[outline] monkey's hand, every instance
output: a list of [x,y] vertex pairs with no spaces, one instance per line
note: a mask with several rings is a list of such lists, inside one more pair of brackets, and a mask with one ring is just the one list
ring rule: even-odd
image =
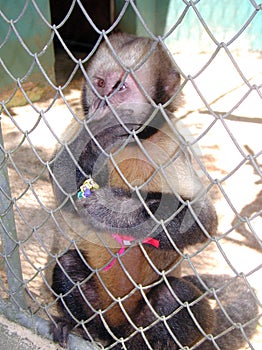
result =
[[135,196],[130,195],[130,193],[118,188],[104,187],[95,191],[87,198],[78,199],[76,203],[80,215],[83,221],[88,225],[90,225],[100,231],[104,231],[112,233],[134,233],[141,224],[146,224],[146,223],[150,217],[140,200]]
[[160,242],[161,249],[171,249],[174,245],[181,249],[187,246],[206,241],[209,235],[213,233],[216,229],[216,224],[217,220],[215,211],[207,197],[197,201],[193,204],[189,205],[180,202],[174,194],[148,193],[145,199],[140,199],[136,193],[131,194],[121,189],[104,187],[93,192],[91,196],[77,200],[76,204],[80,215],[84,223],[98,231],[132,236],[138,240],[142,240],[148,237],[156,237]]

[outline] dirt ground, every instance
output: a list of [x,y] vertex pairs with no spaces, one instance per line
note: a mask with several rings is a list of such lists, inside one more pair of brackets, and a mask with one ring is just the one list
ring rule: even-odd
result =
[[[262,120],[261,116],[262,104],[262,76],[261,55],[254,53],[247,53],[235,56],[240,72],[226,54],[220,53],[201,74],[197,74],[211,56],[204,54],[192,57],[176,55],[175,59],[184,74],[194,78],[194,82],[188,82],[184,89],[186,104],[176,115],[179,128],[187,139],[198,139],[195,149],[203,161],[213,183],[212,196],[219,218],[219,242],[212,244],[192,261],[199,273],[229,274],[233,276],[242,273],[257,293],[258,300],[262,303],[262,262],[261,258],[262,196],[261,166],[262,162]],[[72,112],[81,115],[81,109],[79,105],[81,82],[78,74],[66,90],[64,100],[61,96],[55,101],[51,98],[34,104],[34,108],[28,104],[21,107],[13,107],[3,113],[2,124],[5,147],[11,157],[8,164],[12,195],[15,199],[15,216],[18,236],[22,243],[20,251],[24,278],[27,282],[28,299],[33,311],[44,317],[55,313],[49,287],[55,253],[69,248],[73,235],[68,221],[53,213],[56,207],[49,179],[48,164],[57,143],[56,137],[60,137],[72,118]],[[59,68],[57,79],[62,86],[69,75],[70,67],[65,57],[59,56],[57,61]],[[251,341],[253,349],[262,349],[262,329],[259,325],[257,332]],[[221,119],[215,119],[205,104],[206,102]],[[192,269],[188,264],[184,264],[185,273],[192,273]],[[240,225],[239,217],[248,219]],[[2,267],[1,278],[5,282],[5,275]],[[204,175],[204,180],[207,184],[209,179]],[[0,287],[2,294],[6,296],[3,288]],[[227,113],[226,118],[221,118]]]

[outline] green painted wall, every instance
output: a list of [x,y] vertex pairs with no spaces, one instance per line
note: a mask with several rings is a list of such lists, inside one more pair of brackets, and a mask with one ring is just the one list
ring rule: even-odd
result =
[[[190,47],[195,50],[200,51],[207,51],[215,49],[215,45],[203,27],[196,13],[192,7],[187,8],[183,0],[137,0],[136,5],[148,27],[155,35],[162,35],[168,32],[178,21],[180,17],[184,15],[181,23],[177,25],[174,31],[167,40],[167,44],[175,51],[180,51]],[[243,50],[241,49],[256,50],[262,50],[262,11],[256,10],[249,0],[201,0],[195,5],[197,10],[205,21],[206,24],[218,42],[224,42],[228,43],[237,33],[248,20],[250,16],[255,15],[251,22],[241,35],[231,45],[232,49]],[[128,11],[120,23],[120,29],[139,35],[149,35],[130,5]],[[116,8],[118,14],[126,1],[123,0],[116,0]]]
[[[20,78],[25,84],[35,82],[40,85],[46,85],[46,81],[37,65],[34,65],[35,60],[34,55],[40,54],[39,59],[44,69],[50,78],[54,81],[54,55],[52,43],[47,48],[47,44],[50,38],[51,31],[41,18],[36,10],[30,1],[20,0],[0,0],[0,91],[0,96],[7,96],[9,90],[12,91],[16,85],[15,79]],[[49,0],[35,1],[44,17],[50,22],[50,17]],[[4,66],[9,70],[10,74],[5,71]],[[28,49],[31,53],[23,46],[22,41]],[[22,37],[19,40],[18,36]],[[18,35],[14,32],[17,31]]]

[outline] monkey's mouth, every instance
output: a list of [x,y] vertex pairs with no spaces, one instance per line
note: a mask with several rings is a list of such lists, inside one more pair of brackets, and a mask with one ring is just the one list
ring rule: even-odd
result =
[[[143,126],[139,124],[129,123],[125,123],[123,122],[122,126],[120,123],[119,126],[121,126],[123,129],[123,133],[119,134],[119,137],[127,137],[135,132],[136,134],[140,131],[138,130]],[[129,130],[125,132],[126,129],[128,129]]]
[[147,139],[159,131],[159,128],[154,126],[141,124],[128,124],[130,123],[124,125],[130,130],[130,133],[126,132],[127,133],[120,134],[120,137],[127,137],[131,134],[136,134],[139,139],[143,140]]
[[165,119],[159,110],[156,114],[153,107],[146,103],[133,103],[133,102],[121,104],[115,109],[109,105],[107,101],[97,98],[90,107],[89,120],[92,121],[99,122],[100,128],[101,126],[100,122],[103,121],[103,128],[107,128],[114,127],[119,130],[118,132],[114,131],[114,135],[118,137],[128,137],[131,135],[136,135],[140,140],[146,139],[157,133],[164,123]]

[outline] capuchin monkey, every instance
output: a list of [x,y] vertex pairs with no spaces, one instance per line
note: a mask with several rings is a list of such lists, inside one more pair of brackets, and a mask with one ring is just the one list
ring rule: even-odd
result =
[[217,215],[202,183],[193,168],[187,143],[177,130],[172,115],[182,102],[180,90],[180,76],[171,59],[160,44],[150,39],[120,33],[109,36],[110,46],[106,40],[102,43],[87,67],[82,95],[82,103],[85,119],[81,129],[68,144],[57,152],[52,161],[52,179],[55,196],[62,211],[73,207],[87,231],[75,248],[58,257],[53,276],[53,290],[63,314],[52,328],[54,340],[66,347],[68,334],[74,327],[82,328],[86,338],[92,341],[100,341],[111,349],[147,350],[193,348],[198,350],[227,349],[238,349],[254,331],[256,324],[257,307],[253,293],[240,278],[233,279],[228,276],[182,276],[178,267],[185,257],[184,250],[190,246],[211,241],[217,230]]

